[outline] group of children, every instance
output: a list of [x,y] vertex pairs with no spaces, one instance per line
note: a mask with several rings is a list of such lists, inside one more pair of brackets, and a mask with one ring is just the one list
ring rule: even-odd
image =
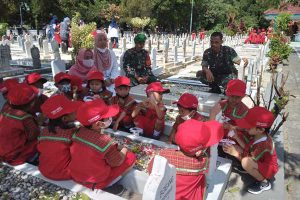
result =
[[[121,75],[114,80],[116,95],[112,97],[112,93],[106,89],[102,72],[89,71],[87,81],[84,85],[80,79],[66,73],[60,73],[54,76],[55,85],[59,90],[49,98],[43,95],[43,85],[47,80],[35,73],[28,75],[22,84],[13,79],[7,80],[0,84],[0,89],[7,101],[0,114],[0,159],[12,165],[18,165],[26,162],[37,164],[42,174],[49,179],[58,180],[66,180],[71,179],[89,188],[96,189],[106,188],[118,180],[134,166],[136,158],[134,154],[104,133],[104,129],[111,127],[115,130],[121,129],[127,131],[133,127],[138,127],[143,130],[141,136],[157,139],[164,133],[166,109],[163,103],[163,94],[169,92],[160,82],[153,82],[146,87],[147,98],[141,102],[135,101],[130,95],[130,79]],[[229,82],[226,91],[227,99],[222,101],[213,108],[208,119],[197,112],[198,100],[194,95],[187,93],[183,94],[176,103],[179,112],[169,138],[169,142],[179,145],[179,150],[162,150],[159,154],[165,158],[176,167],[176,199],[202,199],[205,192],[205,174],[208,169],[209,147],[219,142],[223,138],[229,138],[234,144],[225,142],[222,149],[226,154],[236,157],[241,163],[243,169],[258,181],[249,187],[248,191],[257,194],[271,187],[269,180],[275,175],[278,169],[276,152],[268,131],[274,120],[272,113],[259,106],[249,109],[241,101],[245,94],[246,86],[243,81],[236,79]],[[221,110],[223,114],[223,124],[215,120],[217,115]],[[148,166],[151,173],[153,159]],[[75,126],[75,121],[80,121],[80,127]]]

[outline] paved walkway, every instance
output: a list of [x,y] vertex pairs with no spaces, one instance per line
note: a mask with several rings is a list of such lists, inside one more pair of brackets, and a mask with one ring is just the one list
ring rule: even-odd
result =
[[293,200],[296,199],[300,199],[300,42],[297,43],[292,43],[291,45],[294,49],[294,51],[290,57],[289,61],[289,65],[282,69],[285,73],[289,72],[289,77],[286,84],[286,87],[294,97],[290,97],[290,100],[285,110],[290,113],[287,121],[284,125],[283,129],[284,133],[285,147],[285,189],[286,187],[285,199],[289,199]]

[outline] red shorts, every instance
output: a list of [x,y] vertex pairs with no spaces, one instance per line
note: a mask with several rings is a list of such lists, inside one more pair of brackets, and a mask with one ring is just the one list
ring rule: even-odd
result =
[[[135,154],[131,152],[127,152],[126,157],[124,161],[121,165],[117,167],[111,168],[111,171],[109,177],[104,181],[96,184],[95,189],[102,189],[106,187],[111,183],[117,178],[123,174],[126,170],[135,164],[136,158]],[[91,185],[86,185],[86,187],[93,188],[88,186],[90,186]]]
[[259,161],[257,161],[258,166],[258,170],[262,176],[266,178],[266,179],[270,179],[274,177],[278,170],[278,167],[275,165],[270,164],[261,162]]

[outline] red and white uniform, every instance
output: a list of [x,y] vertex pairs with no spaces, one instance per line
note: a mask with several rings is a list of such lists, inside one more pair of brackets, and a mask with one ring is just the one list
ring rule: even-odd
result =
[[137,103],[133,98],[129,96],[124,99],[121,98],[117,96],[113,96],[115,97],[112,97],[111,102],[112,105],[115,104],[119,105],[120,110],[118,115],[113,118],[115,120],[119,117],[122,112],[125,112],[126,114],[126,115],[120,123],[121,126],[128,126],[133,125],[133,120],[132,116],[131,116],[134,109]]
[[134,153],[128,152],[123,163],[121,154],[117,148],[117,143],[115,143],[113,139],[108,136],[83,127],[77,132],[73,135],[71,148],[70,152],[72,158],[69,167],[71,175],[73,180],[89,188],[97,189],[101,189],[106,187],[114,180],[121,175],[130,167],[134,164],[136,159]]
[[8,163],[12,165],[19,165],[24,163],[28,159],[34,156],[37,151],[36,147],[37,143],[37,138],[40,132],[39,128],[37,124],[32,115],[28,114],[23,111],[14,109],[7,104],[6,104],[0,114],[0,157],[3,161]]
[[155,126],[155,125],[157,122],[161,123],[162,127],[162,132],[163,132],[165,125],[165,118],[166,110],[165,106],[161,103],[158,104],[160,110],[164,112],[163,117],[160,119],[157,115],[156,110],[153,108],[142,109],[139,114],[134,120],[136,126],[142,129],[143,129],[143,133],[145,136],[152,137],[154,132]]
[[39,169],[44,176],[50,179],[57,180],[66,180],[71,179],[71,176],[68,167],[71,160],[70,147],[72,143],[71,139],[73,134],[76,132],[76,128],[67,129],[63,129],[56,127],[56,133],[49,132],[47,128],[44,129],[38,139],[38,145],[37,147],[40,154],[39,159]]
[[271,137],[270,136],[266,136],[257,140],[252,140],[248,143],[246,144],[242,157],[252,157],[254,161],[256,161],[258,165],[258,170],[261,174],[261,175],[267,179],[270,179],[274,177],[278,170],[278,166],[276,150],[274,144]]

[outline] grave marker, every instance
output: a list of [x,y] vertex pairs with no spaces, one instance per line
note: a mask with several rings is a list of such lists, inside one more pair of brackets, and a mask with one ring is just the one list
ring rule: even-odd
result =
[[157,64],[156,57],[157,53],[156,48],[154,48],[151,50],[152,64],[152,69],[156,69],[157,68]]
[[52,61],[51,62],[51,66],[53,78],[54,78],[55,75],[60,72],[66,72],[66,68],[65,63],[63,60],[54,60]]
[[1,44],[0,47],[0,67],[9,67],[10,65],[10,60],[12,60],[10,46],[6,44],[6,45]]
[[25,52],[27,56],[27,58],[31,58],[31,50],[32,42],[31,44],[30,40],[26,40],[24,43],[25,48]]
[[176,186],[176,169],[173,165],[169,164],[168,163],[166,158],[157,155],[156,157],[155,155],[152,171],[146,183],[143,194],[143,200],[174,200],[175,198]]
[[38,48],[34,45],[33,46],[31,49],[31,54],[33,62],[33,67],[36,68],[41,68],[40,52]]
[[59,45],[57,41],[53,38],[51,42],[51,45],[52,51],[54,55],[54,60],[61,60],[61,58],[59,50]]

